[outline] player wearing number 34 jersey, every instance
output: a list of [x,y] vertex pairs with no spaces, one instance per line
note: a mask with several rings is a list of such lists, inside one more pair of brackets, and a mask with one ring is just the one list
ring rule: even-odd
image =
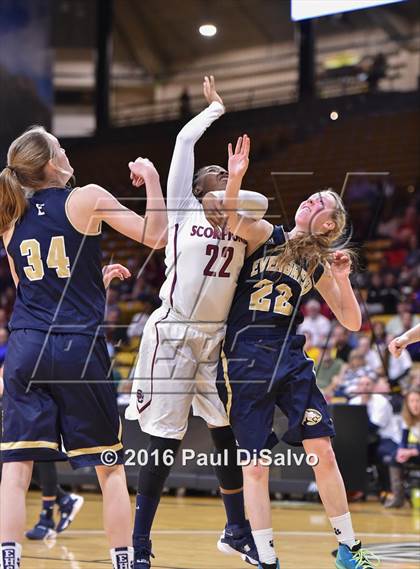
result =
[[[10,325],[11,330],[4,370],[3,423],[0,449],[3,466],[0,493],[0,566],[10,569],[19,569],[25,517],[25,496],[31,477],[33,461],[69,460],[74,468],[95,467],[104,499],[104,521],[114,569],[131,569],[133,560],[131,541],[131,508],[122,461],[121,423],[110,373],[111,368],[103,331],[105,292],[101,267],[102,259],[100,244],[102,221],[126,236],[153,247],[166,245],[166,211],[157,171],[147,159],[139,159],[129,164],[132,176],[141,176],[145,183],[149,206],[154,203],[146,224],[142,217],[124,207],[104,189],[92,184],[72,190],[66,187],[73,171],[59,140],[39,126],[26,131],[10,145],[7,166],[0,173],[0,234],[6,247],[11,271],[18,292]],[[108,464],[104,458],[112,452],[113,464]],[[120,266],[120,277],[127,276],[126,269]]]

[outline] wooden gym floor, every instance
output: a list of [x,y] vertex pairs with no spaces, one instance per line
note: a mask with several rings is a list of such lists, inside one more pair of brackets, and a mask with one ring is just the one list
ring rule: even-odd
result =
[[[156,557],[152,569],[239,569],[252,566],[243,563],[238,556],[229,557],[217,552],[216,543],[224,522],[224,512],[220,500],[216,498],[180,498],[164,497],[159,508],[153,536],[153,547]],[[85,504],[72,526],[57,539],[46,542],[31,542],[25,539],[22,569],[98,569],[111,566],[104,534],[102,530],[101,503],[97,494],[84,494]],[[319,504],[309,503],[273,502],[273,523],[276,534],[276,544],[280,557],[282,569],[330,569],[335,567],[331,551],[336,548],[336,541],[332,536],[328,520]],[[402,510],[388,511],[375,502],[352,505],[353,520],[358,535],[366,546],[382,543],[382,549],[391,560],[382,563],[383,569],[420,569],[420,511],[415,512],[407,507]],[[28,527],[32,527],[39,514],[40,494],[32,491],[28,498]],[[403,553],[403,543],[411,543],[415,553]],[[398,556],[407,561],[397,561]]]

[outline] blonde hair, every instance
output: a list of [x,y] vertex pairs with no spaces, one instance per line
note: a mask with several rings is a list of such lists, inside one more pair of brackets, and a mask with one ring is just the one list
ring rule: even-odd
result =
[[25,193],[25,188],[35,190],[41,187],[45,180],[44,168],[49,161],[55,157],[56,150],[52,140],[45,129],[41,126],[33,126],[12,142],[7,153],[7,165],[0,173],[0,235],[4,233],[11,225],[23,216],[28,206],[27,199]]
[[343,238],[347,223],[347,214],[342,199],[336,192],[331,189],[327,189],[322,192],[334,197],[336,207],[331,210],[331,219],[334,223],[334,228],[322,234],[308,233],[300,233],[291,239],[287,239],[282,251],[279,256],[280,272],[291,263],[296,261],[311,277],[318,265],[325,265],[331,261],[332,255],[337,249],[349,255],[352,263],[356,260],[356,255],[354,251],[348,248],[344,248],[340,247],[340,239]]
[[407,393],[404,399],[403,407],[402,412],[402,417],[405,423],[408,427],[412,427],[416,425],[416,424],[420,422],[420,416],[416,416],[412,414],[409,408],[408,403],[408,399],[411,394],[416,394],[420,396],[420,388],[411,388]]

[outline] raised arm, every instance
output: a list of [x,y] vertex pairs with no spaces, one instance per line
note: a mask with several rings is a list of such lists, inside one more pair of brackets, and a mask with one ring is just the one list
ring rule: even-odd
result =
[[248,136],[244,134],[243,138],[239,136],[234,153],[230,142],[228,146],[228,153],[229,157],[228,168],[229,175],[223,202],[223,209],[228,227],[232,233],[241,237],[248,242],[248,253],[252,252],[259,244],[265,242],[272,232],[273,228],[272,224],[263,219],[254,219],[250,217],[246,217],[239,213],[242,205],[239,196],[242,180],[247,170],[249,162],[250,140]]
[[209,106],[187,123],[178,134],[176,141],[170,168],[167,185],[167,204],[170,215],[186,209],[192,204],[196,204],[196,200],[192,194],[192,186],[194,171],[194,148],[196,143],[201,137],[209,126],[225,112],[222,100],[216,90],[214,76],[204,77],[203,90],[204,94]]
[[351,261],[349,255],[342,251],[335,251],[331,267],[327,267],[316,285],[317,289],[332,311],[339,322],[347,329],[353,331],[359,331],[362,323],[361,311],[350,282],[349,276],[351,271]]
[[167,219],[166,208],[162,193],[158,174],[152,163],[146,159],[139,158],[134,162],[129,163],[133,185],[137,186],[145,183],[147,198],[146,214],[144,218],[124,206],[111,194],[103,188],[97,185],[91,184],[73,191],[68,200],[66,209],[68,217],[74,227],[83,234],[96,234],[102,221],[106,223],[122,234],[136,241],[157,249],[166,245],[167,237]]

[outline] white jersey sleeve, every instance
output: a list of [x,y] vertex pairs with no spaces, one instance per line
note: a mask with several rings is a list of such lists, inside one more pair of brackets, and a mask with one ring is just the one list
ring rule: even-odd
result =
[[224,106],[217,102],[213,102],[205,109],[186,124],[178,134],[170,167],[167,185],[167,205],[169,218],[177,218],[181,215],[183,211],[190,209],[196,209],[199,203],[192,193],[192,186],[194,171],[194,148],[196,143],[200,138],[208,127],[225,112]]

